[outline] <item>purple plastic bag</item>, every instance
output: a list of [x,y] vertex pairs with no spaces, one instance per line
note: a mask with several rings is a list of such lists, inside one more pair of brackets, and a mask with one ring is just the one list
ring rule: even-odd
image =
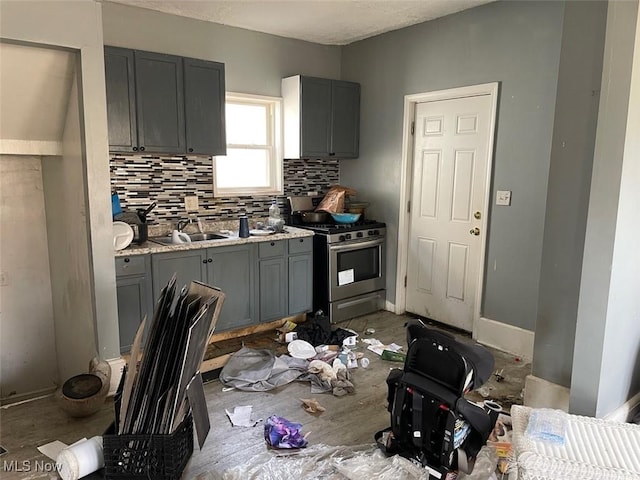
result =
[[302,425],[300,424],[291,422],[285,418],[274,415],[266,419],[264,430],[265,439],[270,446],[276,448],[302,448],[306,447],[308,442],[301,433]]

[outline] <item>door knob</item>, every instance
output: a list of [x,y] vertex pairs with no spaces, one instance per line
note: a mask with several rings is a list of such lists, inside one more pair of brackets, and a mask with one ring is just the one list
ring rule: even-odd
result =
[[470,234],[477,236],[480,235],[480,229],[477,227],[474,228],[470,230]]
[[476,219],[480,219],[481,218],[481,214],[480,211],[476,211],[474,214],[474,218]]

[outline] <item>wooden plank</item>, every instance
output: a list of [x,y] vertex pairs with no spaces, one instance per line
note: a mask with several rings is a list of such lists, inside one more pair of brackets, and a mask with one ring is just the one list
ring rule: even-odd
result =
[[203,361],[200,369],[201,373],[204,373],[221,368],[225,365],[229,358],[231,357],[232,353],[227,354],[216,357]]
[[219,333],[218,334],[214,333],[209,340],[209,344],[215,343],[226,339],[241,337],[270,330],[274,330],[282,326],[287,321],[291,321],[295,323],[303,322],[305,318],[305,314],[299,314],[297,315],[288,317],[278,320],[266,323],[261,323],[238,329]]

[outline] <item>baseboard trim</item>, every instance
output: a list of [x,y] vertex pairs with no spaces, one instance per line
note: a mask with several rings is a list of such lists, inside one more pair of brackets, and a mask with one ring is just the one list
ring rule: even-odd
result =
[[534,339],[534,332],[483,317],[480,317],[476,326],[476,336],[475,340],[483,344],[511,354],[517,355],[530,362],[533,357]]
[[627,422],[631,421],[634,417],[640,410],[640,392],[639,392],[628,400],[622,405],[615,410],[604,416],[605,420],[617,422]]
[[570,389],[561,385],[556,384],[536,376],[532,375],[528,375],[525,380],[524,397],[524,405],[534,408],[551,408],[558,409],[569,412]]
[[387,311],[394,313],[397,313],[395,304],[388,300],[385,300],[384,306],[384,310]]
[[117,389],[123,374],[123,370],[126,364],[125,360],[120,357],[116,358],[106,360],[109,364],[111,368],[110,388],[109,389],[108,396],[112,396],[115,395]]

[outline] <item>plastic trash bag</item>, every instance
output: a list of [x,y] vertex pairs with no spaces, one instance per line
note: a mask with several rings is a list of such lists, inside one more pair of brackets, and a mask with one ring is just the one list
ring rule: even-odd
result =
[[428,480],[429,476],[425,469],[400,456],[386,457],[375,445],[341,446],[313,445],[304,450],[283,452],[269,451],[255,456],[245,464],[230,469],[222,473],[209,472],[211,480],[327,480],[361,480],[365,479],[386,480]]

